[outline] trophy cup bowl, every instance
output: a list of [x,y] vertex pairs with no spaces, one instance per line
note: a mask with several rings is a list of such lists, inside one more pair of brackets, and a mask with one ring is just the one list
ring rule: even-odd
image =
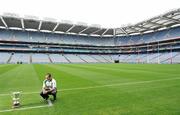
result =
[[13,92],[12,95],[12,99],[13,103],[12,104],[12,108],[16,108],[20,107],[20,92]]

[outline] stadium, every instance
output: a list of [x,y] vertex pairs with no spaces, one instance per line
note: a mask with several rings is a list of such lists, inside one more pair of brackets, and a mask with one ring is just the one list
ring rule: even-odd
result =
[[55,22],[48,20],[39,20],[34,17],[29,17],[23,18],[18,16],[14,14],[6,14],[3,16],[1,16],[0,25],[2,27],[0,31],[0,48],[1,54],[0,63],[112,63],[116,61],[124,63],[180,63],[179,45],[180,27],[179,28],[180,9],[158,16],[131,26],[114,29],[110,28],[101,28],[96,25],[92,26],[86,26],[86,24],[73,24],[66,22]]
[[[180,114],[179,108],[180,104],[180,82],[179,84],[180,76],[180,9],[176,9],[133,25],[130,25],[118,28],[104,28],[97,25],[93,25],[89,26],[85,23],[74,24],[68,21],[58,22],[49,18],[42,20],[32,16],[21,17],[16,14],[6,13],[0,16],[0,91],[0,115],[25,115],[50,114],[57,115],[61,114],[84,115],[89,114],[94,115],[98,114],[102,115],[137,114],[175,114]],[[50,103],[45,101],[38,95],[41,88],[42,82],[46,73],[51,73],[57,82],[58,90],[56,101]],[[12,105],[11,92],[20,91],[21,106],[12,110]]]

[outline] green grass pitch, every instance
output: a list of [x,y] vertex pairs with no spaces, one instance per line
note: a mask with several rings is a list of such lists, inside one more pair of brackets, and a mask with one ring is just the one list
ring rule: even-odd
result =
[[[176,64],[172,65],[165,64],[161,65],[155,64],[85,64],[29,64],[16,65],[7,64],[3,65],[0,65],[0,115],[180,115],[180,65]],[[38,106],[44,106],[48,103],[42,99],[39,95],[42,85],[42,81],[44,80],[44,76],[47,72],[51,73],[57,82],[58,90],[57,100],[52,104],[54,105],[50,107],[36,108]],[[6,112],[4,111],[11,109],[12,105],[12,101],[10,93],[14,91],[22,91],[21,100],[21,108],[36,107],[30,109],[22,110],[18,110]]]

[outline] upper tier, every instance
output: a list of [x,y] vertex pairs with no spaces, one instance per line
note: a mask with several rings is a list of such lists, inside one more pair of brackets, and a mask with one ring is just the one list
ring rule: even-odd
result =
[[150,42],[166,40],[172,39],[180,37],[180,27],[176,27],[174,28],[168,29],[151,33],[149,33],[141,35],[121,36],[117,37],[102,37],[84,36],[77,35],[61,34],[52,33],[34,32],[18,30],[12,30],[0,29],[0,40],[13,41],[18,41],[33,42],[50,43],[69,44],[77,44],[86,45],[105,46],[116,46],[129,45],[146,43],[150,43]]

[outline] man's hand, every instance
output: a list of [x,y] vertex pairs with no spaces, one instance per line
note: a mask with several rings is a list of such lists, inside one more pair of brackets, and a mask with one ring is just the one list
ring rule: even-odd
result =
[[47,89],[50,91],[51,91],[55,90],[52,88]]
[[47,94],[48,92],[45,90],[43,90],[43,94]]
[[51,92],[51,89],[47,88],[44,88],[43,90],[43,94],[47,94],[47,93]]

